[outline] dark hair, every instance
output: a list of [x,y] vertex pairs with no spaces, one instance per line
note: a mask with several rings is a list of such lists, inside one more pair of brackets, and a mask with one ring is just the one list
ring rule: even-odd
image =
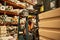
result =
[[28,23],[31,25],[32,21],[30,18],[29,19]]

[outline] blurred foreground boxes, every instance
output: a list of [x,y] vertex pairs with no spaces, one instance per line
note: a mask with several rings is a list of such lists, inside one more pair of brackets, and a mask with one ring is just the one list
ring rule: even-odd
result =
[[39,20],[40,18],[39,25],[39,36],[41,37],[38,37],[42,40],[60,40],[60,8],[56,8],[58,9],[53,9],[55,10],[48,11],[44,13],[39,14]]

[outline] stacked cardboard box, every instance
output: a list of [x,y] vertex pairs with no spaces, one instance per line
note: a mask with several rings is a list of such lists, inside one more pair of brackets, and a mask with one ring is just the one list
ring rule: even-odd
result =
[[[58,8],[54,10],[52,10],[41,14],[39,14],[39,19],[41,20],[39,21],[39,35],[41,36],[39,38],[41,38],[41,39],[43,38],[43,39],[46,39],[46,40],[60,40],[60,8]],[[42,38],[41,38],[42,37]]]

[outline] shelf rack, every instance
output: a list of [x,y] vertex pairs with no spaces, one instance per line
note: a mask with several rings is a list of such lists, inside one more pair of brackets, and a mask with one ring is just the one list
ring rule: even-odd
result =
[[0,10],[0,15],[4,15],[5,12],[7,14],[5,15],[14,16],[18,16],[18,14],[14,12],[2,10]]
[[26,8],[26,7],[20,4],[17,4],[11,1],[7,0],[3,0],[3,2],[5,2],[9,5],[14,7],[15,8],[20,8],[18,9]]
[[[18,20],[18,24],[14,23],[8,22],[1,24],[0,22],[0,25],[11,25],[18,26],[18,40],[24,40],[23,35],[20,35],[19,32],[21,31],[20,28],[20,15],[18,15],[18,14],[13,12],[0,10],[0,14],[4,15],[5,14],[11,16],[11,15],[14,16],[19,16]],[[24,8],[22,9],[27,8],[25,6],[18,4],[15,3],[8,0],[4,0],[2,1],[7,3],[5,4],[7,4],[14,7],[15,8],[20,8],[18,9]],[[27,32],[26,36],[26,40],[29,40],[28,27],[28,17],[26,17],[26,21],[27,19],[26,24],[26,34]],[[38,13],[28,13],[31,15],[36,15],[36,21],[37,19],[36,23],[37,23],[36,25],[38,26],[38,17]],[[28,3],[32,5],[33,5],[33,3],[26,1]]]
[[28,4],[35,5],[33,3],[26,0],[24,1],[28,3],[30,3]]
[[35,4],[30,1],[26,0],[20,0],[21,2],[25,2],[29,4],[33,5]]
[[13,26],[11,25],[15,26],[19,26],[18,25],[17,23],[6,22],[4,23],[0,23],[0,27],[1,26],[7,25],[6,26],[8,25]]

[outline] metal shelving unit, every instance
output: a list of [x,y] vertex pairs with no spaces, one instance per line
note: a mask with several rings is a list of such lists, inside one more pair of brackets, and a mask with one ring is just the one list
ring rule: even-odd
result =
[[[19,32],[23,32],[22,31],[20,28],[20,15],[19,15],[16,13],[8,11],[4,11],[0,10],[0,14],[4,15],[13,16],[18,16],[19,17],[18,20],[18,24],[12,23],[7,22],[7,23],[1,25],[9,25],[18,26],[18,39],[19,40],[29,40],[29,36],[28,29],[28,16],[24,17],[26,18],[26,25],[25,23],[26,31],[26,36],[25,37],[27,38],[25,39],[24,39],[24,35],[19,33]],[[15,4],[7,0],[2,0],[6,3],[3,4],[6,6],[6,4],[11,5],[15,8],[16,7],[17,8],[21,8],[23,6],[19,5],[21,6],[17,5],[13,5]],[[38,20],[37,21],[38,17],[37,13],[28,13],[31,15],[36,15],[36,21],[37,19],[36,23],[37,23],[36,25],[38,26]],[[25,8],[25,7],[24,6],[24,8]],[[35,40],[36,40],[36,39],[35,38]]]

